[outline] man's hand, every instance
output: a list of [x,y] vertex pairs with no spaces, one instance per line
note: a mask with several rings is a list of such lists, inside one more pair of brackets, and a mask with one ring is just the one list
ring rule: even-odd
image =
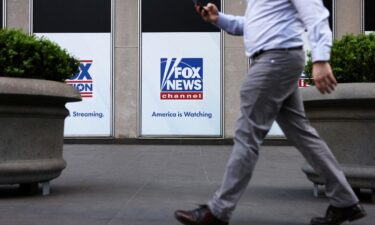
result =
[[219,13],[218,9],[216,5],[212,3],[209,3],[205,6],[203,6],[195,5],[196,10],[206,22],[209,22],[215,24],[217,21],[219,17]]
[[313,72],[312,70],[314,82],[317,89],[323,94],[328,93],[332,93],[330,92],[334,91],[335,87],[337,84],[337,82],[332,72],[331,65],[327,62],[315,62],[313,65]]

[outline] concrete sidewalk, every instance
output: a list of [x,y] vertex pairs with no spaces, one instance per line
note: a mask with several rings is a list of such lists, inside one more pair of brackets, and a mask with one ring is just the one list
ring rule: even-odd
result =
[[[173,216],[173,211],[180,208],[187,209],[194,208],[196,203],[204,203],[208,200],[219,185],[231,150],[231,146],[197,146],[107,145],[64,145],[64,156],[68,164],[61,177],[51,182],[51,193],[48,197],[38,196],[20,196],[15,186],[0,186],[0,225],[7,225],[178,225]],[[230,225],[308,225],[311,217],[322,215],[329,203],[325,197],[316,198],[312,197],[312,186],[300,169],[303,159],[293,147],[262,147],[260,158],[254,176],[233,217]],[[373,225],[375,220],[375,204],[369,202],[370,195],[365,193],[361,198],[369,216],[351,224],[362,225]]]

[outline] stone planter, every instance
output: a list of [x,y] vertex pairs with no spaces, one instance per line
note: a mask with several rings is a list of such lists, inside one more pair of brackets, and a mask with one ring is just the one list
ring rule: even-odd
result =
[[[335,92],[329,95],[323,95],[318,92],[315,87],[309,87],[302,90],[305,108],[307,116],[322,138],[325,140],[340,163],[349,182],[354,189],[371,189],[373,201],[375,200],[375,102],[375,83],[348,83],[346,84],[339,84]],[[319,185],[324,184],[323,180],[319,177],[308,163],[305,163],[302,169],[306,174],[309,180],[315,184],[315,194]]]
[[32,187],[40,183],[47,182],[59,176],[67,164],[62,157],[63,143],[64,121],[69,112],[65,107],[66,102],[81,101],[80,93],[71,86],[60,82],[33,79],[11,78],[0,77],[0,184],[21,184],[21,187]]

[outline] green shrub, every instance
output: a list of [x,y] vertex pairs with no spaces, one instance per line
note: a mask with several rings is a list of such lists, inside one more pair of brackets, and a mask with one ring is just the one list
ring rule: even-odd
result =
[[[375,34],[364,35],[363,33],[359,35],[345,35],[342,39],[338,40],[334,40],[331,53],[331,64],[333,72],[338,82],[342,83],[351,82],[375,82]],[[312,64],[311,53],[308,53],[308,59],[307,64],[304,71],[308,79],[312,77]]]
[[80,61],[70,55],[66,51],[56,44],[44,38],[39,38],[33,35],[31,36],[26,34],[19,30],[0,29],[0,76],[10,77],[31,78],[59,81],[63,81],[71,77],[78,72],[79,64]]

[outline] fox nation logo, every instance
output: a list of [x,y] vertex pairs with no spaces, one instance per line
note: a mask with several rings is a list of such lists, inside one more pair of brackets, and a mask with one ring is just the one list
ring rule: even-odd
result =
[[72,78],[65,81],[66,83],[71,85],[75,88],[80,92],[82,98],[92,98],[93,96],[93,79],[91,75],[89,70],[93,63],[93,61],[91,60],[80,60],[79,72],[72,77]]
[[160,100],[203,100],[203,58],[160,58],[161,69],[160,90]]

